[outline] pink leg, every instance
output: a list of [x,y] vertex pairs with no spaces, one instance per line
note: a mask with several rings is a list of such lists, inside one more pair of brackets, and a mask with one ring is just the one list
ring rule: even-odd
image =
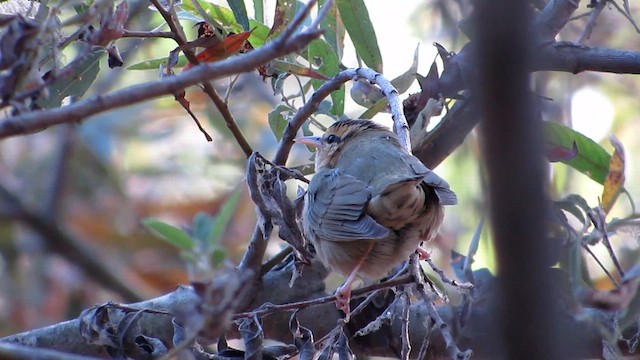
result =
[[345,322],[348,322],[350,317],[350,305],[349,305],[351,294],[351,290],[352,284],[355,280],[357,276],[359,270],[374,246],[374,242],[371,242],[366,252],[360,260],[356,265],[350,274],[342,285],[336,289],[336,307],[341,310],[345,313]]
[[420,246],[418,246],[417,251],[419,255],[419,259],[422,260],[426,260],[430,258],[430,253],[426,250]]

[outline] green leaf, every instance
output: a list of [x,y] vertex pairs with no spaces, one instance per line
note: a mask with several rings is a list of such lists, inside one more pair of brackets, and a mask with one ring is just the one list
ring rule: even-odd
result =
[[195,245],[194,240],[183,230],[161,221],[153,218],[147,218],[142,221],[143,225],[149,229],[154,234],[165,241],[181,250],[189,251],[193,249]]
[[264,5],[263,0],[254,0],[253,2],[254,6],[254,10],[256,22],[257,21],[261,23],[264,23]]
[[[206,13],[212,17],[216,21],[229,30],[234,32],[239,33],[244,31],[243,26],[237,22],[233,11],[227,8],[207,2],[200,2],[200,4]],[[253,30],[248,40],[252,46],[257,48],[262,46],[265,42],[270,30],[267,26],[259,22],[249,19],[249,28]],[[189,2],[185,2],[180,6],[185,10],[199,18],[200,16],[197,9]]]
[[405,72],[391,81],[392,84],[400,94],[405,93],[409,88],[416,78],[416,73],[418,68],[419,62],[419,43],[415,50],[414,54],[413,61],[409,69]]
[[[313,66],[317,66],[317,72],[331,78],[340,72],[340,62],[332,48],[324,41],[317,39],[312,41],[308,48],[307,59]],[[345,88],[343,85],[340,89],[331,93],[333,104],[332,112],[336,115],[342,115],[344,111]],[[312,80],[312,84],[315,89],[319,88],[324,82],[320,80]]]
[[39,106],[46,109],[49,108],[60,107],[64,99],[69,96],[74,96],[79,97],[83,96],[90,86],[95,80],[100,70],[99,63],[100,59],[106,54],[105,48],[97,48],[76,59],[64,68],[57,79],[48,88],[49,92],[48,97],[42,96],[36,101]]
[[280,141],[288,123],[288,119],[290,115],[294,113],[294,110],[289,107],[285,105],[281,104],[268,114],[268,119],[269,125],[273,133],[278,141]]
[[220,211],[215,220],[211,234],[209,238],[209,244],[213,245],[219,243],[221,239],[231,220],[232,216],[235,212],[244,192],[243,189],[238,189],[230,196],[220,210]]
[[563,163],[581,172],[600,184],[604,184],[606,178],[608,173],[611,156],[597,143],[580,133],[566,126],[553,122],[546,121],[544,125],[545,144],[552,147],[557,146],[568,149],[572,148],[574,141],[577,146],[578,151],[576,156],[567,160],[559,160]]
[[211,262],[214,268],[219,268],[223,263],[227,255],[225,249],[220,247],[217,248],[212,251],[211,256]]
[[559,208],[570,213],[583,224],[584,224],[586,220],[585,216],[591,209],[585,199],[581,196],[577,194],[571,194],[553,203]]
[[214,219],[210,215],[203,212],[198,212],[194,218],[193,223],[193,234],[196,239],[204,241],[208,240],[213,229],[214,223]]
[[295,63],[291,63],[281,60],[272,60],[271,63],[272,68],[279,71],[290,74],[298,75],[317,79],[328,80],[328,78],[321,74],[306,66],[303,66]]
[[[337,7],[333,6],[331,8],[321,23],[321,28],[325,30],[323,36],[326,41],[333,49],[340,60],[343,58],[345,32],[346,33],[344,25],[338,13]],[[324,7],[327,0],[322,0],[318,1],[320,10]]]
[[252,30],[252,32],[248,40],[254,48],[258,48],[264,45],[267,40],[269,33],[270,29],[265,25],[254,20],[250,19],[249,23]]
[[281,33],[295,16],[296,15],[298,2],[297,0],[277,0],[276,2],[274,19],[272,27],[269,34],[269,37],[272,38]]
[[355,47],[357,53],[362,59],[366,65],[380,73],[383,73],[383,63],[374,28],[371,22],[367,8],[363,0],[337,0],[336,3],[343,23]]
[[388,99],[385,97],[383,97],[374,104],[358,117],[360,119],[372,119],[372,118],[386,107],[388,103]]
[[[163,57],[165,58],[160,58],[148,60],[143,61],[133,65],[127,67],[127,70],[158,70],[161,64],[167,64],[168,57]],[[189,62],[184,55],[185,54],[181,54],[178,59],[178,63],[172,67],[174,68],[180,68],[185,66]]]
[[243,0],[227,0],[228,5],[232,9],[235,19],[238,23],[242,25],[244,31],[249,31],[249,21],[246,8]]
[[80,15],[84,15],[89,11],[90,7],[89,5],[85,4],[75,4],[77,5],[73,5],[74,11],[75,9],[76,14]]

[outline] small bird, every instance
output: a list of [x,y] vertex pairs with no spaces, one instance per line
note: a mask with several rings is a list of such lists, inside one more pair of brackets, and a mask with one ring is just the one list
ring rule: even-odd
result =
[[443,205],[453,205],[457,203],[457,197],[446,182],[426,167],[421,161],[404,149],[395,133],[376,123],[366,120],[341,120],[331,125],[323,136],[306,136],[294,140],[317,148],[315,163],[316,173],[310,182],[306,195],[302,218],[303,231],[307,239],[312,243],[321,262],[334,271],[347,277],[344,284],[336,290],[336,306],[349,317],[349,304],[352,283],[358,277],[368,281],[378,280],[384,277],[396,266],[417,250],[422,258],[428,258],[428,253],[420,247],[420,242],[432,240],[443,220],[444,212]]

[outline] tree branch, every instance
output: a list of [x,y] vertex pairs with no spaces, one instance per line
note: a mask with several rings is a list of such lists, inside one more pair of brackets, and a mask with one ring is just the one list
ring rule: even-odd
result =
[[[452,306],[440,306],[431,310],[422,302],[411,306],[409,310],[409,337],[411,350],[411,358],[415,358],[425,337],[429,335],[430,327],[423,326],[437,312],[438,316],[458,340],[458,345],[464,348],[472,348],[478,358],[493,358],[496,354],[496,349],[489,346],[486,337],[496,333],[497,327],[493,297],[498,297],[492,281],[486,281],[476,292],[490,298],[476,299],[466,326],[462,329],[456,326],[460,309]],[[320,266],[312,266],[305,269],[301,278],[290,289],[288,281],[295,270],[291,263],[280,269],[268,272],[260,281],[255,299],[245,310],[257,309],[265,303],[285,304],[303,300],[317,299],[326,296],[324,281],[326,270]],[[85,355],[104,356],[103,347],[89,344],[80,336],[78,318],[69,321],[5,337],[1,341]],[[567,325],[572,333],[570,344],[575,344],[573,358],[597,357],[601,355],[601,337],[593,320],[607,315],[585,312],[582,317],[562,316],[557,321]],[[400,339],[402,324],[400,317],[395,317],[390,324],[365,336],[355,336],[350,344],[355,353],[379,356],[397,357],[401,346]],[[176,290],[160,297],[125,306],[137,309],[153,309],[174,314],[183,314],[191,310],[202,301],[192,287],[182,286]],[[301,309],[297,316],[301,325],[311,330],[318,340],[333,329],[340,315],[333,302]],[[172,344],[173,330],[172,317],[159,313],[145,312],[141,321],[143,327],[140,332],[147,336],[157,338],[166,344]],[[292,338],[288,325],[292,310],[272,313],[262,319],[266,338],[291,344]],[[428,354],[444,356],[448,353],[444,339],[437,334],[440,330],[434,329],[437,336],[432,337]],[[239,334],[234,330],[227,335],[231,338],[239,338]],[[353,318],[349,326],[357,323],[359,319]],[[114,323],[118,322],[118,318],[111,318]],[[137,336],[136,331],[128,335]],[[369,321],[360,319],[366,325]],[[350,328],[355,334],[356,328]]]
[[579,6],[580,0],[548,0],[548,1],[544,9],[539,13],[534,22],[533,34],[535,33],[539,41],[551,41],[565,25]]
[[555,42],[545,45],[538,49],[534,55],[532,71],[558,71],[569,72],[575,74],[586,71],[604,72],[622,74],[640,74],[640,51],[635,51],[618,49],[598,48],[570,42]]
[[199,65],[178,75],[130,87],[104,95],[94,96],[64,107],[40,111],[36,111],[11,117],[0,121],[0,138],[31,133],[43,130],[50,126],[65,123],[79,122],[92,115],[116,108],[134,104],[165,95],[171,95],[180,90],[200,83],[204,80],[212,80],[238,73],[249,71],[262,64],[271,60],[302,49],[321,34],[321,30],[310,29],[288,38],[282,36],[259,49],[215,63]]

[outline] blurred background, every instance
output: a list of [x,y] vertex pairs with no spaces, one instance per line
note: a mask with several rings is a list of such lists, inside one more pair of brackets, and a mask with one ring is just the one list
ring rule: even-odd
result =
[[[227,200],[236,193],[240,200],[230,208],[231,217],[219,242],[225,261],[234,265],[241,259],[255,224],[255,213],[244,183],[245,158],[216,109],[198,88],[187,89],[187,99],[214,141],[207,142],[181,106],[171,96],[94,116],[81,124],[58,126],[36,134],[0,140],[0,180],[30,210],[54,217],[65,231],[85,245],[147,299],[165,293],[190,280],[185,261],[176,248],[154,236],[142,223],[143,219],[156,218],[182,229],[190,226],[199,212],[216,219]],[[53,253],[37,233],[8,216],[0,216],[0,336],[77,317],[81,310],[98,302],[129,300],[109,290],[60,254]],[[627,158],[626,187],[636,202],[640,197],[639,170],[633,161],[640,148],[639,104],[640,80],[632,75],[539,73],[533,76],[536,92],[543,99],[543,119],[567,124],[612,151],[608,138],[613,133],[625,145]],[[468,41],[457,25],[470,11],[467,1],[425,0],[402,0],[402,7],[396,2],[370,0],[366,2],[384,60],[384,75],[391,80],[411,67],[416,47],[420,43],[418,72],[425,76],[437,53],[431,43],[438,42],[451,51],[458,51]],[[444,268],[448,262],[440,255],[451,249],[464,253],[487,208],[483,201],[483,170],[477,138],[473,132],[461,147],[434,171],[449,182],[460,198],[459,206],[449,207],[439,240],[430,246]],[[240,75],[229,95],[229,108],[253,148],[269,158],[273,156],[277,142],[267,123],[268,113],[280,103],[281,96],[274,96],[270,83],[254,72]],[[117,42],[125,62],[122,68],[108,69],[104,59],[99,77],[85,96],[105,93],[158,78],[158,70],[126,70],[127,66],[146,60],[166,56],[176,45],[169,39],[122,39]],[[584,41],[586,45],[640,50],[640,38],[633,25],[613,7],[605,7],[590,38]],[[555,199],[576,192],[595,207],[602,192],[602,186],[564,165],[555,163],[549,170],[549,189]],[[147,2],[130,1],[137,14],[125,28],[150,31],[163,23],[161,16],[147,8]],[[639,233],[632,230],[612,238],[626,263],[637,261]],[[474,268],[494,267],[489,231],[485,228]],[[582,35],[588,17],[572,19],[559,36],[563,40],[576,41]],[[295,166],[311,162],[312,155],[305,147],[296,147],[288,165]],[[625,216],[633,211],[623,195],[609,216]],[[365,110],[347,96],[345,115],[355,118]],[[354,49],[347,44],[342,63],[348,67],[358,67]],[[612,287],[600,269],[589,269],[602,288]],[[265,16],[270,26],[275,1],[265,1]],[[231,78],[214,82],[220,94],[226,94]],[[196,37],[195,21],[182,21],[192,40]],[[389,114],[378,114],[376,120],[390,125]],[[270,254],[274,254],[283,243],[272,240]],[[420,90],[416,82],[402,98]],[[284,88],[297,86],[293,77],[288,78]],[[584,3],[575,15],[588,12]],[[252,1],[246,1],[251,18]]]

